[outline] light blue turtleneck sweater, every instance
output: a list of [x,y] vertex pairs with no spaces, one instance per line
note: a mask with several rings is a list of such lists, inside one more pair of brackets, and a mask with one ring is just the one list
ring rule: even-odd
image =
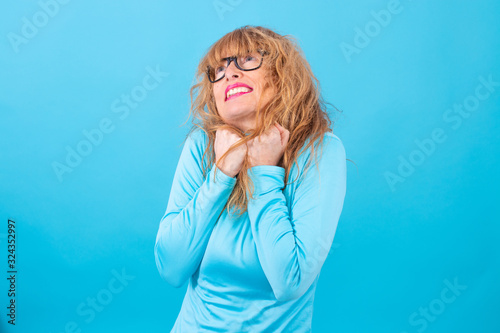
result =
[[[171,332],[311,332],[314,295],[320,271],[331,247],[344,201],[346,186],[346,155],[341,139],[330,133],[325,134],[323,152],[318,158],[318,169],[313,158],[305,176],[304,167],[312,156],[310,148],[297,158],[298,166],[294,164],[291,169],[288,186],[284,189],[285,168],[275,166],[255,166],[248,170],[255,187],[254,198],[248,201],[247,211],[238,219],[223,210],[237,180],[226,175],[212,164],[207,178],[203,178],[202,165],[208,165],[202,157],[209,138],[198,128],[186,140],[174,177],[166,212],[161,220],[154,250],[156,264],[162,278],[175,287],[183,287],[185,280],[189,282],[179,315]],[[299,173],[299,179],[293,182]]]

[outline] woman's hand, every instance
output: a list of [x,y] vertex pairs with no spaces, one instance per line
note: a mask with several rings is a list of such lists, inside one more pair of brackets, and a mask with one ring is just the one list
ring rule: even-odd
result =
[[216,165],[223,173],[231,177],[235,177],[241,169],[245,158],[247,154],[247,147],[245,144],[238,147],[233,150],[228,154],[225,157],[221,162],[220,159],[229,149],[232,145],[240,140],[240,137],[232,131],[227,129],[217,129],[215,139],[214,148],[216,159]]
[[283,155],[289,139],[289,131],[287,130],[277,123],[270,130],[251,140],[247,143],[249,160],[250,167],[261,165],[271,165],[276,166]]

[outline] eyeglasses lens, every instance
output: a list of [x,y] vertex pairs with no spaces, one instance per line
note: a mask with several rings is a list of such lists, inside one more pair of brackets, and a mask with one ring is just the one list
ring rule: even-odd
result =
[[[261,65],[262,59],[263,58],[261,54],[257,52],[253,52],[243,56],[235,57],[230,58],[231,61],[235,60],[235,66],[240,69],[248,71],[249,70],[253,70],[257,68]],[[225,74],[226,69],[228,65],[227,57],[219,63],[215,68],[210,67],[208,71],[209,77],[212,82],[221,79]]]

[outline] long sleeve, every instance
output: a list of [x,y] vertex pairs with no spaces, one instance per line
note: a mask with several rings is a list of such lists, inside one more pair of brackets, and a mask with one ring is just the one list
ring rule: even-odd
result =
[[346,167],[345,152],[342,142],[334,135],[325,138],[325,144],[323,155],[319,157],[319,174],[313,160],[303,180],[299,182],[289,199],[289,204],[283,192],[285,168],[275,166],[255,166],[250,169],[250,176],[255,186],[254,197],[248,204],[248,214],[259,259],[263,270],[278,301],[285,301],[298,298],[306,292],[318,275],[331,247],[344,201],[346,189]]
[[194,133],[186,139],[175,173],[171,189],[166,212],[161,220],[154,249],[156,265],[162,278],[175,287],[181,287],[184,283],[196,270],[200,263],[203,256],[213,228],[233,189],[236,179],[226,175],[218,168],[214,179],[215,165],[212,166],[205,180],[203,176],[201,167],[204,148],[203,132],[194,132]]

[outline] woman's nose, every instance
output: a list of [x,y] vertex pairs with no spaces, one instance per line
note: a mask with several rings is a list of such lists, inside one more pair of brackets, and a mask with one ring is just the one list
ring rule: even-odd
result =
[[234,78],[239,78],[241,74],[241,71],[235,66],[234,61],[232,61],[225,71],[225,75],[227,79]]

